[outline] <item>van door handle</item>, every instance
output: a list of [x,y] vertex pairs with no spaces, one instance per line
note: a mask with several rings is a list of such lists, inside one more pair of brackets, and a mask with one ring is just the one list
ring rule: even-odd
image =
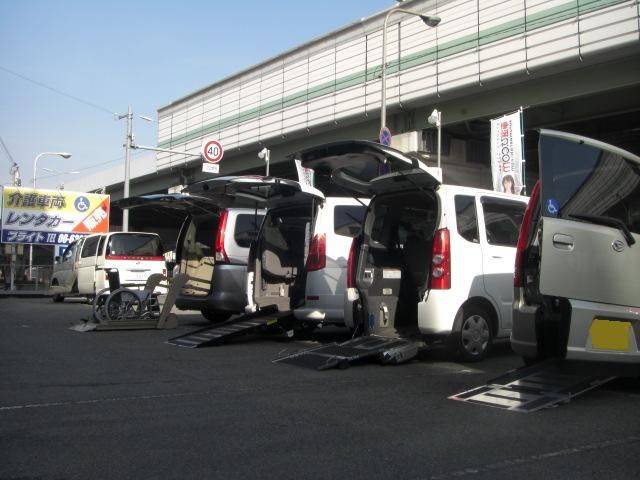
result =
[[557,233],[553,235],[552,242],[555,247],[560,249],[569,250],[573,249],[574,245],[574,240],[572,236],[565,234]]

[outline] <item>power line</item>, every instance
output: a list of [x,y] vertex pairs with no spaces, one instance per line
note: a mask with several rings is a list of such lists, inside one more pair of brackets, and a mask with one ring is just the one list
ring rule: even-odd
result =
[[[123,160],[123,156],[119,156],[119,157],[109,160],[101,162],[73,170],[80,172],[96,168],[102,166],[118,162]],[[43,178],[51,178],[63,175],[68,175],[67,171],[49,175]],[[137,156],[145,152],[140,151],[136,151],[131,154],[132,157]]]
[[9,69],[0,65],[0,70],[4,71],[17,77],[41,87],[68,98],[91,107],[110,114],[111,115],[116,115],[116,113],[109,109],[71,94],[65,92],[19,73]]
[[0,137],[0,142],[4,150],[12,165],[17,164],[13,158],[10,152],[1,136]]

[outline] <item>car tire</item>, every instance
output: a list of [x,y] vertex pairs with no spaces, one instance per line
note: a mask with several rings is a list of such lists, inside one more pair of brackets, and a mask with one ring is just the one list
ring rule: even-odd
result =
[[491,320],[489,314],[482,307],[474,305],[464,306],[461,312],[461,318],[459,330],[453,334],[450,339],[450,348],[460,359],[466,362],[477,362],[483,360],[487,355],[491,348],[493,337],[491,326]]
[[55,303],[60,303],[64,301],[64,296],[60,294],[56,294],[52,296],[52,301]]
[[209,309],[201,309],[201,313],[205,319],[212,323],[219,323],[225,321],[231,317],[231,313],[225,312]]

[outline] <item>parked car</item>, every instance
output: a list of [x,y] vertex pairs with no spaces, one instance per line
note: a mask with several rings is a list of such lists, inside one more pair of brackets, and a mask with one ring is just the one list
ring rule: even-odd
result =
[[[114,205],[124,208],[151,207],[171,210],[184,215],[176,243],[175,273],[185,273],[190,278],[176,299],[176,308],[184,310],[200,310],[203,316],[211,322],[223,321],[233,314],[243,312],[246,305],[246,266],[249,247],[256,236],[265,213],[262,208],[263,198],[256,203],[249,200],[236,199],[222,191],[208,197],[184,194],[161,194],[132,197],[118,201]],[[234,203],[241,205],[255,203],[254,208],[233,207]]]
[[362,234],[352,244],[347,277],[348,286],[344,309],[347,324],[354,327],[360,326],[384,336],[428,337],[430,341],[443,339],[466,360],[475,361],[485,357],[494,338],[509,337],[511,321],[513,265],[519,226],[526,206],[527,198],[478,189],[440,184],[438,172],[426,166],[420,159],[408,156],[394,149],[366,141],[342,141],[305,150],[297,154],[303,165],[355,194],[372,197],[364,219]]
[[108,287],[107,269],[117,268],[122,284],[143,285],[151,274],[158,273],[166,275],[166,268],[159,236],[155,233],[137,232],[115,232],[106,234],[94,234],[80,239],[68,246],[61,257],[56,259],[52,275],[50,288],[54,301],[61,302],[67,296],[78,295],[92,297],[99,291]]
[[539,144],[540,181],[533,191],[520,232],[514,281],[514,322],[511,340],[513,349],[528,362],[549,357],[617,365],[630,364],[636,376],[640,374],[640,287],[638,280],[640,261],[640,157],[611,145],[577,135],[549,130],[541,130]]
[[280,311],[292,311],[303,327],[313,328],[323,323],[344,324],[344,294],[346,286],[347,259],[352,237],[358,233],[367,202],[349,197],[327,197],[315,188],[303,185],[295,181],[270,177],[247,176],[211,179],[188,187],[186,191],[199,195],[216,196],[221,191],[238,196],[252,197],[263,196],[267,210],[263,223],[249,252],[247,271],[247,310],[252,312],[264,307],[275,306]]

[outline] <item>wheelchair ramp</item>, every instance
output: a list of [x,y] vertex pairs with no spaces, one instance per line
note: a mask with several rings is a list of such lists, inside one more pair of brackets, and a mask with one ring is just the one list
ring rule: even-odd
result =
[[97,322],[89,320],[85,320],[82,322],[74,325],[69,329],[78,332],[103,331],[126,330],[158,329],[158,318],[151,318],[149,319],[141,319],[128,321],[124,320],[108,322]]
[[346,368],[355,363],[367,360],[375,360],[383,364],[399,364],[409,361],[417,355],[419,348],[419,344],[409,339],[393,338],[372,335],[355,338],[346,342],[324,345],[301,351],[275,359],[273,363],[284,363],[317,370],[325,370],[333,368]]
[[278,328],[288,330],[291,317],[291,312],[278,312],[274,310],[270,312],[262,311],[241,316],[216,325],[206,327],[184,335],[173,338],[166,342],[172,345],[188,348],[198,348],[213,345],[218,345],[238,336],[259,332],[271,328]]
[[520,412],[531,412],[569,402],[573,398],[606,383],[616,377],[598,376],[582,372],[568,371],[559,362],[545,363],[515,370],[489,381],[486,385],[469,390],[449,397],[449,399]]

